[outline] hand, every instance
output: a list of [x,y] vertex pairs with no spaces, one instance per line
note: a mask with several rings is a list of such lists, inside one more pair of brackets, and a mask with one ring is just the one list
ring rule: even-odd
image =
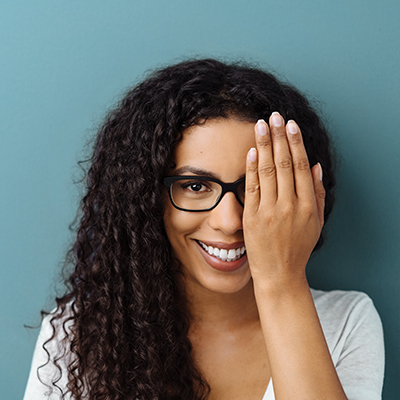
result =
[[247,155],[246,178],[246,194],[243,220],[245,244],[251,272],[254,280],[270,283],[302,283],[306,281],[305,268],[312,251],[318,241],[324,221],[324,206],[325,192],[322,182],[322,169],[319,163],[310,169],[300,130],[295,121],[289,121],[286,126],[282,117],[277,113],[272,113],[268,125],[261,119],[255,127],[257,149],[251,149]]

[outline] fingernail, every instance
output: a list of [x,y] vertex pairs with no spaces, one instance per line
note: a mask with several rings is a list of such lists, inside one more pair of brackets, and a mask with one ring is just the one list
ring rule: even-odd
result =
[[298,132],[297,124],[292,120],[288,121],[288,125],[287,123],[289,133],[294,134]]
[[249,151],[249,152],[248,156],[250,161],[252,162],[256,161],[257,157],[257,153],[255,148],[251,148]]
[[321,164],[318,162],[319,167],[320,171],[319,178],[321,182],[323,179],[323,172]]
[[265,121],[263,119],[259,119],[257,123],[257,130],[258,134],[262,136],[266,135],[267,131],[267,129]]
[[277,126],[275,127],[280,127],[282,124],[282,119],[279,113],[275,111],[271,115],[271,121],[272,125]]

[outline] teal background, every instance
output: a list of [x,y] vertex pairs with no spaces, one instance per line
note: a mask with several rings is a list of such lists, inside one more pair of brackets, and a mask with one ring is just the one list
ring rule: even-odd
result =
[[331,222],[327,246],[310,262],[309,273],[311,285],[324,289],[355,289],[367,292],[373,299],[384,324],[387,357],[384,400],[397,399],[400,392],[400,297],[399,210],[400,188],[399,134],[400,82],[400,4],[398,0],[275,1],[181,0],[59,1],[3,0],[0,5],[0,235],[1,267],[0,284],[0,397],[9,400],[22,398],[37,332],[24,328],[24,324],[36,325],[40,322],[39,309],[53,307],[54,285],[71,236],[67,228],[75,214],[79,193],[72,181],[80,176],[77,161],[84,157],[83,147],[106,111],[129,85],[136,82],[147,70],[192,56],[207,56],[249,60],[276,71],[313,99],[325,115],[334,137],[340,159],[338,201]]

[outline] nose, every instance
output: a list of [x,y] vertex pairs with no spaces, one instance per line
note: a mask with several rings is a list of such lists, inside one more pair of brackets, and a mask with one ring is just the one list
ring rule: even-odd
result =
[[218,205],[214,209],[209,212],[208,222],[211,228],[222,231],[225,235],[232,235],[236,233],[240,230],[242,230],[242,226],[243,208],[240,204],[236,198],[235,194],[232,192],[227,192],[223,197]]

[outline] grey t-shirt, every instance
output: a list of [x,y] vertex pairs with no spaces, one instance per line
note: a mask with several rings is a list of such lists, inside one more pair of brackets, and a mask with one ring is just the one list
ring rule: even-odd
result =
[[[327,292],[311,289],[313,298],[333,361],[344,390],[349,400],[381,400],[384,369],[384,349],[382,325],[378,314],[371,300],[366,294],[352,291],[333,291]],[[44,343],[52,334],[52,329],[47,316],[43,322],[36,346],[24,399],[31,400],[58,399],[59,395],[56,391],[50,394],[47,386],[43,385],[37,377],[37,368],[47,362],[47,354],[42,347]],[[54,376],[59,376],[58,386],[66,388],[66,364],[67,356],[59,361],[62,374],[50,363],[39,371],[42,381],[49,383]],[[275,400],[272,383],[272,379],[262,400]],[[51,355],[56,354],[56,340],[46,346]]]

